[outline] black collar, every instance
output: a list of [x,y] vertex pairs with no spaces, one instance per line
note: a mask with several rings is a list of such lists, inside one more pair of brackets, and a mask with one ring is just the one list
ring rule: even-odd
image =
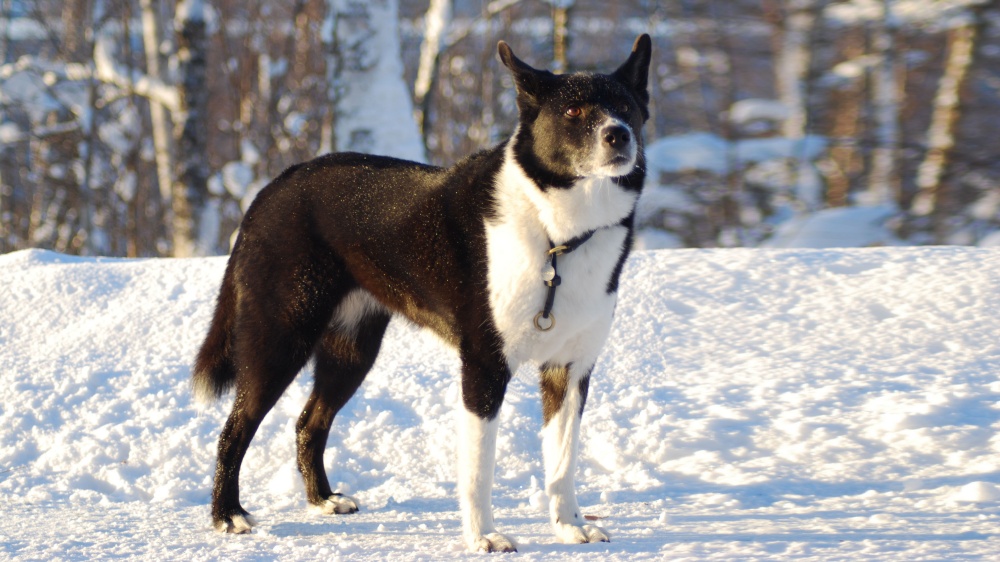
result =
[[554,256],[560,255],[572,252],[586,242],[595,234],[596,230],[591,230],[571,239],[563,244],[556,246],[550,238],[549,242],[550,248],[548,254]]
[[[557,246],[550,238],[549,242],[550,250],[546,253],[550,261],[543,270],[543,282],[548,289],[543,310],[534,316],[534,326],[541,331],[548,331],[554,327],[555,319],[551,312],[553,307],[556,290],[561,283],[561,279],[557,271],[557,257],[572,252],[584,244],[595,234],[596,230],[591,230],[569,240]],[[542,320],[549,320],[548,326],[543,327]]]

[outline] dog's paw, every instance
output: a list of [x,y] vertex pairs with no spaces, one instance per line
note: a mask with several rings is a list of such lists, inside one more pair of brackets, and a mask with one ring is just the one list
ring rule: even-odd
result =
[[513,541],[504,535],[494,532],[470,540],[469,543],[470,550],[474,552],[484,552],[488,553],[497,552],[518,552]]
[[236,514],[214,521],[214,527],[217,532],[227,534],[245,534],[250,532],[257,522],[253,517],[246,513]]
[[583,525],[579,525],[556,523],[554,527],[556,537],[561,543],[572,544],[602,542],[610,542],[610,538],[606,531],[597,526],[588,524]]
[[313,504],[311,507],[314,511],[323,514],[347,514],[354,513],[359,511],[359,504],[355,498],[336,493],[317,504]]

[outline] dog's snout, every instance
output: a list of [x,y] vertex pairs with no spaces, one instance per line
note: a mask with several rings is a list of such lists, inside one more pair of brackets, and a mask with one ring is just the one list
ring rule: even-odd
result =
[[609,125],[603,129],[602,133],[604,142],[611,146],[611,147],[620,148],[627,146],[631,139],[630,131],[625,127],[621,125]]

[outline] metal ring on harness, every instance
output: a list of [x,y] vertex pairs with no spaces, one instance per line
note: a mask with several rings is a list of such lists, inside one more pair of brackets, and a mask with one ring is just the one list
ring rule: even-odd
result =
[[540,319],[543,318],[543,312],[538,312],[534,318],[534,324],[537,329],[544,332],[550,330],[554,327],[555,323],[554,315],[550,313],[548,317],[550,323],[547,327],[543,327],[540,322]]

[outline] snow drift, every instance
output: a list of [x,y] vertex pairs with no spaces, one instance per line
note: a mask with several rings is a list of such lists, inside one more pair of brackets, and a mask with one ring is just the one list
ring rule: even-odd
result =
[[[541,415],[534,372],[524,369],[512,383],[502,414],[495,506],[499,529],[520,540],[521,552],[511,558],[604,560],[737,558],[822,560],[902,558],[913,560],[994,556],[1000,542],[1000,250],[965,248],[897,248],[856,250],[686,250],[637,253],[626,266],[615,327],[595,373],[584,421],[579,490],[584,510],[612,533],[611,544],[554,545],[544,510],[539,434]],[[454,490],[453,408],[458,402],[457,357],[431,336],[402,323],[391,325],[380,359],[360,391],[337,418],[326,457],[331,483],[361,500],[363,513],[335,518],[307,513],[294,461],[294,422],[311,386],[308,367],[265,420],[243,466],[243,503],[262,523],[254,535],[228,538],[210,531],[208,509],[216,437],[228,412],[229,398],[205,411],[195,409],[189,383],[191,360],[205,332],[226,259],[152,260],[83,259],[40,251],[0,255],[0,535],[0,559],[307,559],[414,560],[463,556]]]

